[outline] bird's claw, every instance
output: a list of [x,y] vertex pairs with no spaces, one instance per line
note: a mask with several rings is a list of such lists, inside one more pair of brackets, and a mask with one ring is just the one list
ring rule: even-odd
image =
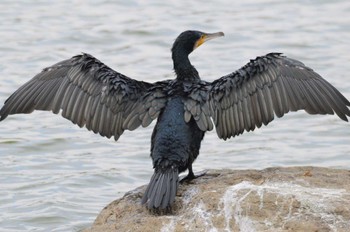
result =
[[195,174],[192,172],[190,172],[187,176],[183,177],[180,177],[180,181],[179,182],[181,183],[188,182],[194,179],[204,176],[208,171],[209,170],[204,170]]

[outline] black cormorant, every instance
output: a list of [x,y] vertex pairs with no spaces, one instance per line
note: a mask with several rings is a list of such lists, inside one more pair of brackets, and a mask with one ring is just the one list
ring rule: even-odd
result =
[[46,68],[12,94],[6,101],[0,112],[0,120],[4,120],[9,114],[30,113],[34,110],[53,111],[56,115],[62,109],[62,116],[79,125],[109,138],[113,136],[116,141],[124,130],[134,130],[140,126],[147,127],[154,119],[158,118],[151,140],[151,156],[153,161],[154,173],[141,202],[151,209],[161,210],[169,209],[174,201],[179,181],[178,174],[188,169],[187,179],[195,178],[192,169],[192,164],[199,154],[200,145],[206,131],[212,130],[214,123],[218,137],[225,140],[229,138],[268,124],[274,119],[274,115],[281,118],[285,113],[302,109],[311,114],[336,114],[343,120],[348,121],[350,103],[339,91],[311,69],[299,61],[285,57],[278,53],[271,53],[254,59],[238,70],[211,82],[201,80],[197,71],[190,63],[188,56],[191,52],[207,40],[222,36],[222,32],[210,34],[197,31],[185,31],[178,36],[171,50],[176,79],[150,83],[132,79],[111,69],[89,54],[78,55]]

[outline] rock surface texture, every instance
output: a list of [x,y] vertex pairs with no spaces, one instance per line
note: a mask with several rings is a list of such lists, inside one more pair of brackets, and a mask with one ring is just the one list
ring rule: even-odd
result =
[[269,168],[262,170],[209,170],[207,174],[188,183],[180,184],[172,214],[159,216],[151,213],[140,203],[145,186],[143,186],[125,194],[123,198],[114,201],[104,208],[97,218],[91,228],[83,230],[84,232],[97,231],[141,231],[146,232],[151,231],[174,232],[197,231],[240,231],[244,232],[263,231],[319,231],[334,231],[341,232],[350,231],[350,170],[343,170],[313,167],[289,167],[287,168]]

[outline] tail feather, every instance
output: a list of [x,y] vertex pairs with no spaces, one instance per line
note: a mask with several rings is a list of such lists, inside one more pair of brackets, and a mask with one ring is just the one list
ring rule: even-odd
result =
[[[165,198],[166,191],[165,186],[166,188],[167,183],[163,183],[168,180],[167,175],[161,175],[158,181],[159,183],[157,187],[156,188],[155,187],[156,191],[154,191],[152,196],[150,197],[153,198],[155,199],[155,201],[154,205],[157,209],[160,206],[163,200],[163,196]],[[161,194],[158,194],[159,193]]]
[[179,181],[178,172],[177,168],[172,168],[163,171],[159,170],[155,171],[146,190],[142,199],[142,204],[147,204],[147,209],[159,209],[163,210],[171,206],[175,199]]
[[[171,192],[172,186],[171,184],[167,184],[166,187],[166,192],[164,198],[167,199],[171,199]],[[171,203],[164,201],[162,205],[161,204],[161,208],[166,208],[168,203],[169,204]],[[169,174],[167,179],[168,183],[171,183],[171,179]],[[175,197],[174,195],[173,200]],[[176,195],[176,190],[175,193]],[[177,190],[177,187],[176,188]]]

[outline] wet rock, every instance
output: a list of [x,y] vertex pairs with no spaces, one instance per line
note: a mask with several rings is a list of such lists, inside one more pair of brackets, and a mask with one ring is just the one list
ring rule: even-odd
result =
[[350,171],[312,167],[291,167],[287,168],[269,168],[262,170],[211,170],[204,176],[190,182],[180,185],[172,215],[155,215],[146,210],[140,203],[145,186],[138,188],[133,191],[126,193],[124,197],[111,203],[103,209],[91,228],[83,230],[84,232],[97,231],[153,231],[174,231],[178,232],[193,231],[286,231],[350,231]]

